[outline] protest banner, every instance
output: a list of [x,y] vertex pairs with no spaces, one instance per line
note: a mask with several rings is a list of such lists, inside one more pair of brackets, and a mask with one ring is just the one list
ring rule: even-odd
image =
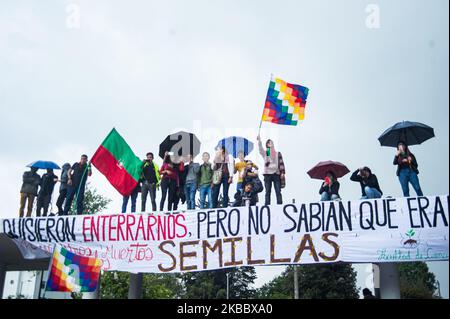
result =
[[[101,258],[103,270],[116,270],[136,273],[141,272],[162,273],[211,270],[229,267],[292,264],[313,264],[338,262],[361,263],[370,263],[448,260],[448,226],[449,200],[448,195],[437,196],[305,203],[265,206],[235,207],[171,213],[92,215],[7,219],[0,220],[0,233],[4,233],[21,245],[21,251],[38,248],[50,256],[55,242],[77,255]],[[39,258],[39,254],[24,254],[24,258]]]

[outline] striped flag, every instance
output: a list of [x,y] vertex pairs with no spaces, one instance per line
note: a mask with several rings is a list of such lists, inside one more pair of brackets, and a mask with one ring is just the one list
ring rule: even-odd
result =
[[306,100],[308,95],[309,89],[303,86],[294,84],[288,83],[278,78],[271,78],[263,112],[262,121],[271,122],[276,124],[289,125],[297,125],[299,121],[303,121],[305,114]]

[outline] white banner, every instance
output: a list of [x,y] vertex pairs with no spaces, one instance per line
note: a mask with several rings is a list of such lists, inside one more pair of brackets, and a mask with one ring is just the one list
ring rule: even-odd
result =
[[103,260],[103,269],[133,272],[147,272],[160,273],[210,270],[229,267],[266,265],[328,263],[336,262],[369,263],[448,260],[449,247],[448,243],[449,195],[437,196],[401,198],[388,198],[373,200],[338,201],[248,207],[151,214],[146,213],[136,214],[91,215],[36,218],[0,219],[0,233],[5,233],[19,244],[25,258],[40,258],[42,254],[25,252],[38,247],[50,256],[55,242],[76,254],[97,257]]

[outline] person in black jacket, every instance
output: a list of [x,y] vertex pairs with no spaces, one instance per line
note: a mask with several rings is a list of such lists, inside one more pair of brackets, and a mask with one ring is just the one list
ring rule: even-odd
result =
[[234,197],[235,199],[235,203],[234,201],[233,207],[247,206],[252,206],[256,205],[258,199],[257,197],[257,193],[254,188],[254,184],[251,182],[247,183],[246,183],[242,191],[237,191]]
[[397,166],[397,175],[399,179],[402,189],[404,197],[410,197],[409,188],[409,182],[412,185],[418,197],[419,196],[423,196],[418,177],[419,172],[418,169],[418,165],[417,161],[415,157],[409,150],[405,142],[399,142],[397,148],[397,152],[392,163]]
[[53,169],[47,169],[47,171],[42,177],[41,182],[41,186],[40,190],[38,194],[37,201],[36,216],[39,217],[41,216],[41,211],[43,208],[43,214],[42,216],[46,217],[54,188],[55,185],[59,178],[54,174]]
[[336,176],[332,171],[328,171],[326,174],[325,180],[321,187],[319,191],[319,193],[321,196],[321,201],[327,201],[340,199],[339,192],[340,185],[338,181],[337,180]]
[[39,186],[41,182],[41,177],[37,174],[38,168],[31,167],[30,171],[25,172],[23,175],[23,183],[20,192],[20,200],[19,217],[24,217],[24,212],[26,201],[27,203],[27,210],[26,217],[31,217],[33,206],[34,200],[37,195]]
[[350,178],[352,181],[360,183],[362,194],[362,199],[366,199],[381,198],[382,194],[383,194],[379,186],[378,180],[375,174],[372,174],[371,170],[367,167],[362,167],[353,172]]

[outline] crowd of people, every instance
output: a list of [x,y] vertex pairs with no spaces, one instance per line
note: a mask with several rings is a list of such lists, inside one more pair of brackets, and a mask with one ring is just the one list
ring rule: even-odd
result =
[[[138,196],[141,192],[141,211],[146,212],[147,197],[150,197],[152,211],[157,211],[156,194],[161,191],[159,211],[177,211],[180,204],[186,204],[187,210],[202,208],[255,205],[259,202],[259,194],[265,190],[264,205],[270,205],[273,187],[277,204],[283,204],[282,190],[285,186],[286,171],[282,154],[276,150],[273,141],[268,139],[264,146],[258,135],[258,149],[264,163],[262,170],[263,182],[260,177],[260,168],[250,160],[245,158],[245,152],[239,152],[237,162],[224,146],[216,148],[213,160],[208,152],[202,153],[202,163],[195,163],[193,155],[176,158],[170,152],[166,152],[160,168],[155,161],[153,152],[148,152],[143,162],[141,176],[138,184],[131,194],[123,197],[122,213],[126,213],[128,204],[131,201],[131,212],[136,212]],[[65,163],[59,178],[52,169],[48,169],[42,177],[37,173],[38,169],[33,167],[23,174],[23,183],[20,192],[20,203],[19,216],[23,218],[27,206],[26,217],[31,217],[34,203],[36,198],[36,217],[47,216],[52,196],[56,183],[60,182],[59,193],[56,203],[57,215],[68,215],[75,198],[77,215],[85,213],[83,205],[87,179],[93,174],[87,155],[82,155],[79,161],[72,165]],[[419,172],[417,160],[404,142],[399,142],[393,163],[397,168],[397,174],[404,196],[409,197],[409,184],[411,184],[418,196],[423,196],[418,177]],[[369,167],[360,167],[352,173],[350,180],[360,184],[362,199],[380,198],[383,194],[376,176]],[[321,201],[340,200],[339,190],[340,184],[334,172],[328,171],[319,191]],[[236,191],[232,202],[229,197],[230,187],[237,173]],[[196,203],[196,193],[199,192],[199,204]]]

